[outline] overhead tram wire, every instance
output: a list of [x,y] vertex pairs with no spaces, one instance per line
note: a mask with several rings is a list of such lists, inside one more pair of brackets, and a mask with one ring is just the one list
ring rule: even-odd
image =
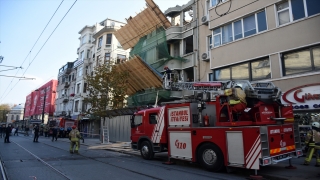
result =
[[[61,1],[61,2],[53,14],[43,30],[42,31],[40,35],[38,37],[36,41],[29,52],[24,60],[20,66],[21,67],[22,67],[24,63],[31,53],[33,49],[42,35],[43,33],[46,29],[49,24],[56,13],[60,7],[61,5],[64,1],[64,0]],[[9,87],[14,79],[13,77],[11,81],[4,92],[0,98],[0,102],[3,96],[6,92]],[[14,76],[16,76],[20,69],[19,68]]]
[[[41,51],[42,49],[51,37],[52,35],[59,26],[69,12],[72,8],[73,8],[74,4],[78,1],[76,0],[74,2],[66,13],[57,25],[50,35],[40,49],[37,53],[36,55],[29,64],[28,66],[22,75],[23,76],[26,72],[35,59]],[[5,99],[7,96],[12,90],[20,81],[17,81],[17,82],[10,90],[6,95],[6,96],[1,99],[0,101],[1,103],[1,100]]]
[[[233,10],[228,12],[227,14],[229,14],[243,8],[256,2],[260,0],[256,0],[254,1],[249,3],[245,5]],[[125,42],[126,43],[127,43],[131,41],[135,38],[140,36],[140,35],[144,33],[141,33],[137,35],[138,36],[132,37],[134,38]],[[220,16],[216,18],[209,21],[207,22],[210,22],[220,18],[222,17]],[[109,52],[111,53],[118,49],[119,49],[121,48],[117,48],[111,51]],[[158,25],[160,24],[158,24],[156,25],[151,27],[150,29],[157,26]],[[197,27],[204,26],[204,24],[200,24],[202,25],[196,26]],[[172,37],[172,38],[180,36],[179,35],[179,34],[177,35]],[[151,49],[155,47],[153,47],[148,48]],[[14,86],[11,90],[15,87],[15,86]],[[18,83],[14,84],[16,85]],[[6,97],[8,95],[7,93]]]

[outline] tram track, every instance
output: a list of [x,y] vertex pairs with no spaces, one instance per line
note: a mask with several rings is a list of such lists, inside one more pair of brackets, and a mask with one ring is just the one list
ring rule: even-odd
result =
[[[158,164],[151,163],[144,161],[139,160],[135,160],[125,157],[124,157],[112,155],[108,157],[110,157],[132,162],[135,163],[141,163],[156,167],[162,168],[167,170],[170,171],[176,171],[189,174],[198,176],[199,178],[203,177],[204,178],[213,178],[213,176],[208,175],[189,171],[180,169],[181,168],[166,167],[161,164],[157,165]],[[101,156],[95,157],[91,157],[81,154],[80,154],[76,156],[78,156],[97,162],[120,169],[133,173],[149,178],[154,179],[161,180],[162,178],[141,172],[138,172],[134,170],[114,164],[100,160],[96,159],[99,158],[107,158],[105,157],[99,157]],[[48,167],[48,168],[57,173],[65,179],[70,180],[72,179],[59,170],[52,166],[44,160],[34,154],[19,144],[15,142],[14,141],[15,144],[30,154],[36,159]],[[47,143],[42,141],[41,143],[47,146],[49,146],[56,149],[63,150],[65,151],[65,149]],[[228,178],[214,177],[214,179],[225,180],[230,179]],[[154,159],[161,162],[164,159],[159,158]],[[118,152],[120,153],[132,155],[132,154],[127,153],[123,152]],[[62,142],[66,143],[68,142],[63,141],[59,141]],[[82,144],[80,145],[84,146],[88,145]],[[107,151],[111,151],[113,150],[109,150]]]

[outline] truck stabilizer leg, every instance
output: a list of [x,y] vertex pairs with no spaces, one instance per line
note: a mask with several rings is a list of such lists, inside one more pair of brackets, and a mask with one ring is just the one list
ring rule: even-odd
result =
[[174,165],[175,163],[170,161],[170,157],[168,157],[168,161],[161,163],[163,164],[170,165]]
[[264,178],[261,176],[257,175],[257,169],[255,169],[255,175],[250,175],[249,179],[254,180],[261,180]]
[[294,166],[292,166],[291,159],[289,159],[289,166],[284,167],[287,169],[298,169]]

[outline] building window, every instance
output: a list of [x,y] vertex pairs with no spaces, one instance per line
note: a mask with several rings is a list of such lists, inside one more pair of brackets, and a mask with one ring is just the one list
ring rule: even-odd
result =
[[98,47],[99,49],[102,45],[103,36],[101,36],[98,41]]
[[228,24],[230,25],[226,25],[222,27],[222,44],[227,44],[225,43],[231,42],[233,41],[232,28],[232,24]]
[[85,34],[82,38],[81,44],[87,43],[86,42],[86,36]]
[[235,40],[239,39],[243,37],[242,34],[243,34],[242,29],[242,20],[238,20],[240,21],[237,21],[233,23],[234,27],[234,40]]
[[84,57],[84,51],[82,51],[80,57],[81,61],[83,61]]
[[284,2],[280,4],[277,5],[277,11],[279,23],[279,25],[285,24],[289,22],[290,22],[289,6],[289,2],[287,1],[285,2]]
[[90,56],[90,50],[88,48],[87,53],[87,57],[89,60]]
[[223,44],[225,44],[241,38],[250,36],[263,31],[267,30],[266,15],[264,10],[252,15],[251,15],[227,25],[220,27],[217,28],[213,30],[213,43],[214,47],[217,47]]
[[276,7],[277,8],[278,24],[279,26],[300,19],[320,13],[320,1],[318,0],[290,0],[277,4]]
[[82,76],[82,75],[83,71],[82,73],[83,69],[82,66],[78,68],[78,77]]
[[248,63],[246,63],[237,65],[231,67],[231,79],[234,80],[248,80],[249,78],[249,70]]
[[78,94],[80,91],[80,83],[77,84],[77,89],[76,93]]
[[256,30],[255,15],[250,15],[252,16],[249,16],[243,19],[243,25],[244,33],[244,37],[250,36],[251,35],[256,34]]
[[112,34],[107,34],[106,43],[106,44],[110,45],[112,41]]
[[248,80],[252,81],[266,79],[270,79],[271,77],[271,72],[269,58],[264,58],[256,60],[240,64],[233,65],[225,68],[217,69],[214,72],[214,80],[220,81],[225,80]]
[[123,62],[126,60],[126,56],[124,55],[117,54],[117,59],[116,64],[122,63]]
[[110,53],[105,53],[105,63],[109,63],[110,61]]
[[260,11],[262,12],[257,13],[257,18],[258,26],[257,24],[258,29],[258,33],[259,32],[267,30],[267,26],[266,17],[265,11]]
[[320,70],[320,46],[316,46],[318,47],[313,47],[299,50],[282,54],[283,72],[283,76],[295,74],[308,72],[312,71],[316,71]]
[[11,120],[14,120],[14,115],[12,115],[11,118]]
[[208,79],[209,81],[213,81],[214,80],[213,73],[209,73],[208,75]]
[[19,115],[16,115],[16,119],[18,122],[19,118]]
[[263,59],[252,62],[251,63],[251,71],[252,79],[250,80],[254,81],[263,79],[267,79],[271,78],[271,75],[270,62],[268,58]]
[[193,47],[193,36],[190,36],[184,39],[184,54],[192,53],[194,48]]
[[208,49],[206,50],[210,51],[212,48],[212,36],[208,36],[207,40],[208,38]]
[[211,7],[217,6],[216,5],[220,2],[218,1],[222,1],[220,3],[227,1],[228,0],[211,0]]
[[86,93],[87,87],[87,83],[84,83],[83,92],[84,93]]
[[75,103],[74,112],[78,112],[79,100],[75,101]]
[[99,64],[100,59],[100,55],[98,55],[97,58],[96,62],[96,66],[100,65]]
[[214,43],[214,47],[216,47],[220,45],[221,45],[221,28],[216,28],[218,29],[213,30]]
[[306,1],[308,16],[310,16],[320,13],[320,1],[318,0],[304,0]]

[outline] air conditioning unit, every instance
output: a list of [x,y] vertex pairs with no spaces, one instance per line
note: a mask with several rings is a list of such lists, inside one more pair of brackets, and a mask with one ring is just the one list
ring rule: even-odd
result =
[[208,16],[203,16],[201,19],[202,24],[208,25]]
[[201,59],[204,61],[209,61],[210,60],[209,53],[204,53],[201,55]]

